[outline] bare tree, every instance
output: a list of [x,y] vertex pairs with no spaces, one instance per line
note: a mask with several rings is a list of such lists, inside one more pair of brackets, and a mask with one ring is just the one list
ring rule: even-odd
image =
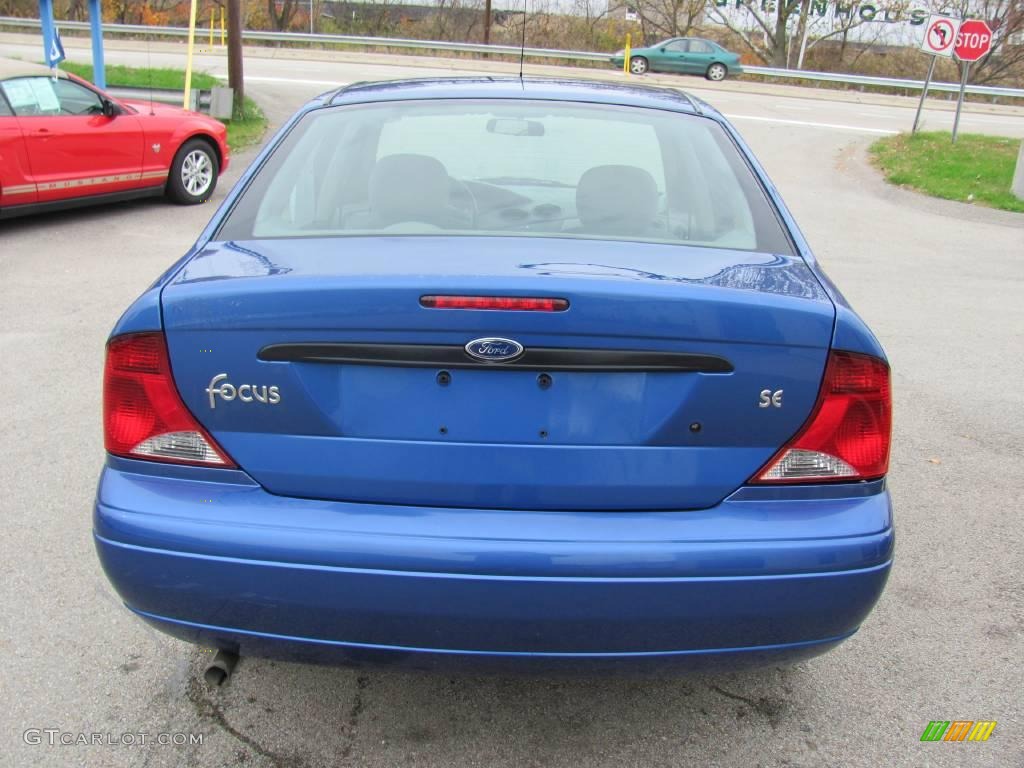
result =
[[289,28],[299,7],[300,0],[267,0],[267,12],[271,26],[274,31],[284,31]]
[[[719,0],[708,7],[710,17],[730,29],[749,50],[771,66],[789,67],[792,52],[799,56],[799,49],[806,34],[808,40],[806,51],[821,42],[841,36],[844,44],[839,56],[842,61],[849,32],[871,19],[859,12],[857,0],[838,0],[834,3],[823,0],[763,0],[756,6],[757,0]],[[730,5],[740,13],[730,13]],[[797,51],[790,51],[792,45]]]
[[[799,12],[799,17],[794,42],[797,47],[801,49],[798,54],[797,68],[802,69],[803,54],[802,45],[808,33],[808,20],[810,8],[810,0],[801,0]],[[787,51],[787,69],[790,65],[790,57],[793,50]]]
[[596,28],[609,16],[615,6],[610,2],[602,2],[602,0],[574,0],[573,7],[573,12],[575,16],[583,20],[586,30],[586,39],[585,44],[590,48],[595,47],[597,37]]
[[[828,41],[838,37],[842,37],[842,43],[837,59],[840,64],[845,61],[846,48],[850,32],[866,23],[866,19],[853,11],[852,5],[850,12],[844,15],[835,15],[830,19],[823,17],[815,20],[807,19],[808,28],[807,32],[809,41],[805,50],[809,51],[822,42]],[[853,64],[868,50],[870,46],[866,46],[858,51],[854,59]],[[882,33],[881,27],[875,36],[876,41]]]
[[977,83],[988,83],[1004,80],[1020,80],[1024,75],[1024,9],[1024,0],[940,0],[933,4],[932,10],[962,18],[978,18],[986,21],[993,31],[993,41],[991,51],[971,68],[971,81]]
[[[801,0],[763,0],[758,8],[757,1],[745,3],[741,0],[736,0],[735,7],[746,11],[738,17],[722,10],[730,5],[729,0],[725,0],[722,5],[713,2],[708,8],[711,18],[723,24],[729,29],[756,55],[764,61],[776,67],[786,67],[788,58],[789,38],[787,29],[790,19],[800,10]],[[743,24],[741,19],[749,20],[753,24]]]
[[689,35],[701,23],[707,0],[634,0],[626,4],[635,9],[640,19],[641,27],[645,41]]

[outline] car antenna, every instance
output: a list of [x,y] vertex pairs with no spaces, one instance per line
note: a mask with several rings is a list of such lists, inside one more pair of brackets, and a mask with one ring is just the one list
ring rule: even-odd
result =
[[520,61],[519,76],[522,83],[523,78],[523,70],[525,54],[526,27],[527,19],[527,4],[528,0],[524,0],[523,19],[523,24],[521,42],[521,50]]

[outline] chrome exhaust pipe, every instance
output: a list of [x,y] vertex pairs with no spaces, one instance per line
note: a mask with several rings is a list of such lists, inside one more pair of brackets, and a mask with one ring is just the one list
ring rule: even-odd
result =
[[225,683],[231,675],[239,659],[238,655],[232,652],[223,650],[218,650],[212,661],[208,665],[205,670],[203,676],[206,683],[210,688],[215,688],[219,687]]

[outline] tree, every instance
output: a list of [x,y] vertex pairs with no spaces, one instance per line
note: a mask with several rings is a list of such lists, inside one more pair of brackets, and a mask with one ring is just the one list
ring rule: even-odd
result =
[[[725,12],[729,5],[729,0],[719,0],[708,7],[711,17],[728,27],[756,55],[771,66],[783,68],[787,66],[789,43],[787,27],[791,19],[800,8],[801,0],[761,0],[760,6],[740,0],[735,0],[735,7],[744,9],[745,13],[735,15]],[[753,22],[744,25],[743,21]]]
[[[820,42],[842,35],[844,44],[851,29],[865,23],[866,18],[857,11],[857,0],[849,0],[847,5],[842,0],[826,3],[822,0],[760,0],[760,6],[742,0],[715,0],[709,8],[711,18],[723,24],[735,34],[751,52],[773,67],[788,68],[794,52],[800,61],[800,47],[806,32],[808,51]],[[825,6],[833,9],[832,15],[814,17],[815,13],[826,13]],[[814,35],[819,30],[823,33]]]
[[300,0],[267,0],[267,12],[273,31],[284,31],[289,28],[299,7]]
[[[834,14],[831,19],[822,16],[817,19],[801,18],[801,23],[806,24],[808,40],[805,53],[821,43],[841,36],[841,43],[838,55],[836,59],[839,65],[844,65],[849,35],[852,30],[866,23],[866,18],[855,12],[855,7],[851,4],[848,14],[842,15]],[[857,52],[849,66],[851,67],[870,49],[870,45],[860,46]],[[878,25],[874,42],[880,37],[884,30],[884,25]],[[802,32],[794,40],[794,44],[802,44],[803,36]],[[892,9],[897,9],[898,5],[892,5]],[[802,43],[795,43],[798,38]],[[815,4],[812,0],[812,11]],[[905,8],[899,11],[905,12]]]
[[706,0],[634,0],[626,4],[635,9],[640,19],[642,32],[645,42],[672,37],[686,36],[699,26],[705,10]]
[[573,6],[573,15],[582,20],[586,31],[586,40],[582,43],[591,50],[597,47],[597,39],[596,28],[609,14],[614,7],[611,2],[602,3],[597,0],[575,0]]
[[975,18],[985,20],[993,32],[992,49],[987,55],[971,66],[971,81],[977,83],[990,83],[1000,81],[1019,81],[1024,75],[1024,0],[943,0],[934,4],[932,10],[961,18]]

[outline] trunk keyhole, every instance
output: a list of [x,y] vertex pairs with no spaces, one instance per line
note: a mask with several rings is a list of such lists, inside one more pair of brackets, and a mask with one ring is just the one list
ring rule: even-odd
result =
[[690,431],[694,433],[698,433],[701,431],[702,427],[701,423],[697,422],[692,422],[689,427]]
[[550,388],[552,384],[552,378],[549,374],[543,373],[537,377],[537,382],[539,387],[543,390]]
[[448,386],[451,381],[451,374],[447,371],[440,371],[437,375],[436,379],[437,383],[441,386]]

